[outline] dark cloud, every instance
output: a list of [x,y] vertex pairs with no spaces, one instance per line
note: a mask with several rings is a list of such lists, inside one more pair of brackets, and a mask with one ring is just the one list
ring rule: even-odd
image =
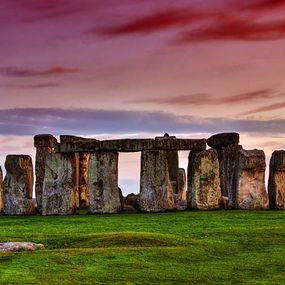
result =
[[23,108],[21,109],[8,109],[0,110],[0,134],[5,135],[32,135],[40,133],[51,133],[55,135],[62,134],[95,134],[110,133],[117,134],[150,132],[158,134],[167,132],[172,133],[212,133],[226,131],[232,131],[267,134],[285,133],[285,119],[263,121],[261,120],[239,120],[220,118],[198,118],[190,116],[182,116],[161,112],[113,111],[109,110],[77,109],[73,109],[69,110],[65,109],[31,108]]
[[259,10],[257,9],[266,10],[270,10],[276,8],[280,9],[280,7],[284,7],[285,9],[285,4],[284,0],[260,0],[258,1],[247,1],[243,7],[242,5],[242,7],[250,9]]
[[244,103],[244,102],[248,103],[264,99],[269,99],[281,96],[281,94],[277,94],[273,89],[264,89],[251,92],[247,92],[240,94],[233,95],[224,97],[215,97],[209,94],[195,94],[169,97],[165,98],[154,98],[150,99],[138,100],[129,101],[129,103],[153,103],[171,105],[214,105],[233,104]]
[[74,68],[59,66],[53,66],[53,67],[46,69],[30,69],[14,67],[4,67],[0,68],[0,74],[5,76],[12,77],[22,78],[27,77],[38,77],[42,76],[59,75],[67,74],[72,73],[77,73],[81,71],[79,68]]
[[254,109],[240,114],[241,115],[250,115],[265,112],[277,110],[285,108],[285,102],[281,102],[277,103],[264,106],[257,108]]

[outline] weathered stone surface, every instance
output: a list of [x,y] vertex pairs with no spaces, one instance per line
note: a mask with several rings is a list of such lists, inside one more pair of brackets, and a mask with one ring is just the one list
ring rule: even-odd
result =
[[3,208],[4,206],[3,203],[3,176],[1,166],[0,167],[0,214],[4,213],[3,212]]
[[91,213],[116,213],[122,210],[121,206],[120,193],[118,185],[118,152],[96,152],[94,153],[90,153],[89,164],[88,168],[89,194],[90,198],[89,207]]
[[42,211],[42,201],[43,183],[45,172],[46,158],[49,153],[53,153],[54,152],[54,148],[57,142],[56,138],[49,134],[43,134],[39,135],[34,136],[34,145],[36,148],[36,152],[35,173],[36,177],[35,188],[35,193],[37,205],[37,209],[40,214]]
[[238,162],[235,175],[235,181],[233,190],[229,196],[229,208],[250,209],[264,209],[268,208],[268,197],[265,186],[265,169],[266,165],[264,152],[262,150],[258,150],[238,150]]
[[4,214],[9,215],[29,215],[35,213],[35,208],[32,197],[33,189],[33,169],[32,160],[30,156],[26,155],[8,155],[5,162],[6,174],[3,185],[4,207]]
[[229,197],[227,196],[231,195],[231,191],[235,186],[235,173],[236,169],[238,166],[238,151],[242,149],[242,145],[228,145],[217,150],[218,154],[219,164],[220,170],[221,188],[222,196]]
[[207,143],[210,147],[215,148],[219,148],[234,144],[239,144],[239,134],[237,133],[232,132],[230,133],[222,133],[216,134],[207,139]]
[[178,183],[177,192],[175,195],[174,193],[175,207],[178,210],[184,210],[187,208],[186,189],[186,174],[184,169],[183,168],[179,168],[178,173]]
[[7,252],[23,250],[32,251],[39,249],[43,249],[44,247],[44,245],[43,244],[39,244],[28,242],[7,242],[5,243],[0,243],[0,252]]
[[78,175],[77,170],[78,169],[77,164],[77,159],[76,155],[55,153],[49,153],[46,158],[46,167],[43,186],[42,213],[44,215],[64,215],[71,214],[75,213],[77,208],[79,199],[78,195],[77,180]]
[[178,151],[167,151],[166,154],[167,154],[168,170],[170,179],[172,183],[174,193],[178,193],[178,176],[179,160]]
[[141,211],[148,212],[159,212],[175,208],[174,199],[174,194],[169,172],[167,156],[168,155],[166,151],[142,151],[141,156],[141,171],[140,188],[140,192],[139,207]]
[[211,149],[206,151],[196,152],[190,152],[189,156],[188,173],[188,194],[187,192],[188,207],[191,208],[205,210],[215,209],[219,208],[219,202],[221,195],[219,168],[218,155],[216,150]]
[[79,154],[79,206],[80,208],[84,208],[89,206],[89,199],[88,180],[88,165],[89,161],[90,153],[82,152],[80,153]]
[[228,209],[228,197],[222,196],[221,197],[219,203],[219,208],[224,209]]
[[268,191],[270,208],[273,209],[285,209],[285,152],[284,150],[280,150],[278,151],[274,151],[271,157],[270,162],[270,170],[268,186]]
[[136,152],[148,150],[166,150],[170,151],[185,150],[202,150],[206,149],[206,139],[182,139],[170,137],[165,137],[153,139],[129,139],[107,140],[100,141],[95,139],[86,139],[80,138],[76,139],[77,137],[68,136],[61,139],[61,143],[56,145],[56,152],[84,152],[107,151],[132,152]]
[[124,210],[126,210],[125,208],[129,206],[132,206],[135,211],[138,211],[139,209],[139,195],[132,193],[130,194],[128,194],[124,199]]

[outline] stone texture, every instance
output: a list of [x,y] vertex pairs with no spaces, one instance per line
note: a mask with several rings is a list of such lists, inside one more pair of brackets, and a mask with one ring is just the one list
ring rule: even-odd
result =
[[172,185],[169,172],[167,156],[167,151],[142,151],[141,156],[141,165],[140,188],[140,192],[139,207],[141,211],[148,212],[159,212],[175,208],[174,199],[173,187]]
[[178,151],[168,151],[166,152],[167,156],[168,167],[169,177],[170,179],[173,187],[173,191],[174,193],[178,193],[178,178],[179,160]]
[[163,150],[167,151],[188,150],[202,150],[206,149],[206,139],[182,139],[169,137],[165,138],[147,139],[127,139],[109,140],[101,141],[93,139],[70,139],[70,135],[69,138],[64,138],[62,142],[56,146],[56,152],[84,152],[107,151],[132,152],[136,152],[148,150]]
[[285,209],[285,152],[284,150],[280,150],[278,151],[274,151],[271,157],[270,162],[270,170],[268,186],[268,191],[270,208],[273,209]]
[[215,148],[219,148],[234,144],[239,144],[239,134],[234,132],[230,132],[232,133],[222,133],[216,134],[207,139],[207,143],[210,147]]
[[125,209],[130,207],[129,206],[133,207],[133,211],[138,211],[139,209],[139,195],[132,193],[130,194],[128,194],[124,199],[124,210],[127,210]]
[[55,153],[49,153],[46,158],[46,169],[44,178],[43,189],[42,212],[43,215],[61,215],[74,214],[77,208],[79,199],[78,195],[77,180],[78,175],[77,170],[78,169],[77,165],[78,157],[75,155]]
[[219,202],[221,195],[219,168],[218,155],[216,150],[211,149],[206,151],[196,152],[190,152],[189,156],[188,173],[188,191],[187,195],[188,207],[193,209],[208,210],[215,209],[219,208]]
[[242,145],[228,145],[217,150],[218,154],[219,163],[220,171],[221,187],[221,191],[223,196],[227,197],[232,194],[231,193],[232,189],[234,189],[235,185],[235,173],[236,169],[238,166],[238,151],[242,149]]
[[29,215],[35,213],[35,208],[34,203],[32,198],[34,177],[33,176],[33,169],[32,160],[30,156],[26,155],[8,155],[5,162],[6,174],[3,185],[4,209],[4,214],[9,215]]
[[4,208],[3,201],[3,175],[2,170],[0,165],[0,214],[4,213],[3,212],[3,206]]
[[233,190],[229,196],[229,208],[247,209],[251,210],[264,209],[268,208],[268,197],[265,186],[265,169],[266,165],[264,152],[262,150],[258,150],[238,150],[238,161],[236,170],[235,175],[235,181]]
[[80,153],[79,154],[79,207],[81,208],[85,208],[89,206],[89,199],[88,180],[88,165],[89,161],[90,153],[82,152]]
[[35,173],[36,178],[35,187],[35,193],[37,205],[37,209],[40,214],[42,211],[42,201],[43,183],[45,172],[46,158],[49,153],[53,153],[54,152],[54,148],[57,142],[56,138],[49,134],[43,134],[39,135],[34,136],[34,145],[36,148],[36,152]]
[[120,191],[118,187],[118,152],[95,152],[90,154],[89,163],[88,170],[89,168],[88,176],[89,186],[88,184],[90,198],[89,207],[91,213],[116,213],[122,211],[120,195]]
[[44,245],[43,244],[39,244],[28,242],[8,242],[4,243],[0,243],[0,252],[6,252],[17,251],[21,250],[33,251],[37,249],[43,249],[44,247]]
[[184,169],[183,168],[179,168],[178,171],[178,183],[177,192],[175,195],[174,193],[175,207],[178,210],[184,210],[187,208],[186,189],[186,174]]

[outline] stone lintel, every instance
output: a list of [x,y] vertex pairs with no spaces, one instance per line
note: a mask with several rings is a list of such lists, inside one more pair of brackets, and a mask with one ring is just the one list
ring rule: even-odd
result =
[[188,139],[166,138],[159,138],[157,139],[127,139],[109,140],[105,140],[101,141],[92,139],[64,142],[57,144],[56,148],[56,152],[86,152],[107,151],[130,152],[138,152],[148,150],[163,150],[167,151],[182,150],[193,150],[197,151],[206,149],[206,139]]
[[53,135],[49,134],[39,134],[34,136],[34,147],[52,147],[52,148],[57,144],[57,140]]

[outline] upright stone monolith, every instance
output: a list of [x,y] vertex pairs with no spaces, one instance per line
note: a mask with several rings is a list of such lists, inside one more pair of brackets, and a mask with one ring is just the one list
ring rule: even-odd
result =
[[88,183],[90,201],[89,202],[90,213],[97,213],[101,214],[106,213],[116,213],[122,211],[120,192],[118,185],[118,152],[102,152],[98,152],[90,153],[88,168],[88,177],[89,185]]
[[139,207],[141,211],[148,212],[159,212],[164,211],[175,208],[173,188],[171,181],[168,164],[168,151],[153,150],[155,151],[141,151],[141,164],[140,187],[140,192]]
[[36,148],[36,152],[35,173],[36,178],[35,187],[35,193],[37,205],[37,209],[40,214],[42,211],[42,200],[43,184],[45,172],[46,160],[47,155],[54,152],[54,148],[57,142],[57,139],[53,136],[49,134],[42,134],[34,136],[34,145]]
[[270,170],[268,186],[268,191],[270,208],[273,209],[280,209],[284,210],[285,208],[285,152],[284,150],[280,150],[278,151],[274,151],[271,158],[270,163]]
[[42,215],[63,215],[74,214],[78,206],[79,197],[78,196],[78,183],[77,179],[78,175],[77,170],[78,158],[73,154],[50,153],[46,157],[46,164],[43,188],[42,211]]
[[1,165],[0,168],[0,214],[4,213],[3,212],[3,205],[4,207],[3,202],[3,175]]
[[221,195],[219,167],[218,155],[216,150],[212,149],[203,151],[195,152],[190,152],[189,156],[188,173],[188,192],[187,194],[188,208],[204,210],[208,210],[215,209],[219,208],[219,202]]
[[90,153],[86,152],[80,152],[79,155],[79,207],[81,208],[85,208],[89,206],[89,199],[88,180],[88,165],[89,161]]
[[238,159],[237,166],[235,174],[235,178],[234,189],[230,192],[229,199],[229,208],[245,209],[252,210],[264,209],[268,208],[268,197],[265,186],[265,169],[266,165],[264,152],[262,150],[253,150],[238,150]]
[[33,169],[32,160],[30,156],[26,155],[8,155],[5,162],[6,174],[3,185],[4,207],[4,214],[9,215],[29,215],[35,213],[35,208],[34,203],[32,198],[34,177],[33,176]]
[[185,210],[187,207],[186,191],[187,189],[186,174],[184,169],[183,168],[179,168],[178,171],[178,182],[177,193],[174,194],[175,206],[176,209],[179,210]]

